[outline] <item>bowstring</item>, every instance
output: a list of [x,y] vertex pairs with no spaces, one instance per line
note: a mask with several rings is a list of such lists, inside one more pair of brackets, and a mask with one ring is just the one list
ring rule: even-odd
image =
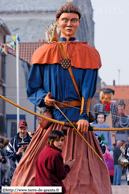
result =
[[[68,104],[63,103],[65,102],[60,102],[55,100],[55,102],[57,102],[63,105],[67,105],[66,106],[80,110],[81,108],[80,107],[76,107]],[[40,99],[44,100],[46,98],[32,97],[19,97],[19,98],[24,99]],[[119,118],[125,118],[125,117],[114,115],[112,113],[112,116]],[[17,98],[16,96],[5,96],[3,97],[10,98]],[[93,113],[97,114],[100,112],[90,111],[89,112],[93,114],[95,114]],[[129,116],[128,118],[125,119],[129,120]],[[108,114],[107,115],[108,117]]]

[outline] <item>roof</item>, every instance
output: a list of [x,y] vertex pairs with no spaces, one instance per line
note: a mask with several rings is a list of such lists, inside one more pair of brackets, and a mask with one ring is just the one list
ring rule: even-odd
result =
[[115,91],[114,98],[115,99],[125,99],[129,100],[129,85],[123,85],[119,86],[105,86],[101,88],[110,88],[114,90]]
[[[19,42],[19,58],[24,61],[27,62],[30,66],[31,64],[31,58],[35,50],[40,47],[40,46],[44,44],[43,42],[38,43],[40,42]],[[7,51],[11,54],[14,54],[12,55],[16,56],[16,50],[10,51],[11,50]]]
[[100,93],[100,90],[96,89],[96,93]]
[[2,31],[3,35],[11,35],[11,33],[8,28],[7,25],[3,22],[4,21],[0,19],[0,31]]

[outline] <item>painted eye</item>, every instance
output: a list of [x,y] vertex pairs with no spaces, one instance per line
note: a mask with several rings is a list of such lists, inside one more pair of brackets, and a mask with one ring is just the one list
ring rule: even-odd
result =
[[67,19],[63,19],[64,23],[65,22],[69,21]]
[[75,19],[73,19],[72,22],[75,23],[78,21]]

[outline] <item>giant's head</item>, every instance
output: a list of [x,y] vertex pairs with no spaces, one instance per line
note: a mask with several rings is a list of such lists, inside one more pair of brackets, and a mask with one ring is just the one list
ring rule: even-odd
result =
[[103,88],[100,93],[100,98],[101,102],[106,104],[110,103],[113,99],[113,96],[115,91],[109,88]]
[[61,31],[61,37],[65,37],[67,40],[71,37],[75,37],[76,32],[80,24],[81,13],[79,9],[75,5],[71,4],[66,4],[62,6],[57,10],[56,15],[56,22]]
[[123,99],[119,101],[118,106],[118,112],[120,116],[123,114],[125,109],[126,105]]

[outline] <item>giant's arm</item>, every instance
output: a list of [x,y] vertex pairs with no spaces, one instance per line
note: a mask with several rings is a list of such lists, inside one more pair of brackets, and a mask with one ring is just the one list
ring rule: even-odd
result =
[[37,106],[41,107],[45,106],[44,99],[43,99],[47,94],[48,93],[44,90],[43,85],[43,78],[42,76],[44,68],[43,65],[40,65],[36,64],[32,66],[31,69],[28,81],[27,88],[27,97],[29,97],[30,102],[36,105]]
[[83,80],[82,89],[82,98],[81,109],[80,113],[79,120],[84,119],[88,121],[89,121],[88,115],[90,106],[90,102],[95,93],[96,89],[97,80],[98,70],[99,69],[86,69],[86,72]]

